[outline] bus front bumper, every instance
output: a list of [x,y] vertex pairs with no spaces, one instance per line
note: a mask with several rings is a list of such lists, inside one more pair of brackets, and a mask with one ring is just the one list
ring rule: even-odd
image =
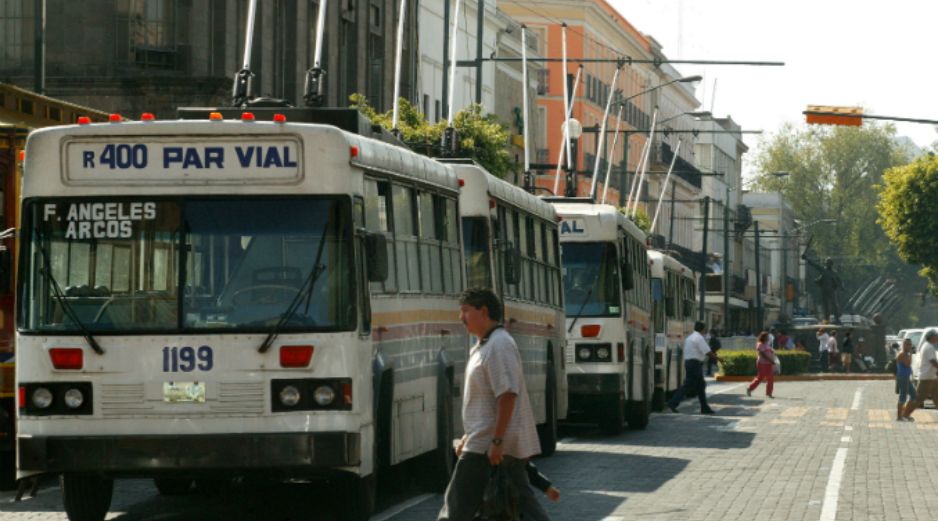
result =
[[328,468],[356,466],[361,463],[360,435],[356,433],[338,432],[315,433],[190,435],[184,436],[138,436],[18,437],[19,469],[21,473],[95,472],[122,474],[141,474],[191,470],[196,471],[227,470],[274,470]]

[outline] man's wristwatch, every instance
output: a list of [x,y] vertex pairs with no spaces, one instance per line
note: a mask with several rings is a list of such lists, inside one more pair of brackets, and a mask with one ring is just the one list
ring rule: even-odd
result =
[[498,446],[500,446],[502,443],[502,438],[493,438],[492,440],[492,444]]

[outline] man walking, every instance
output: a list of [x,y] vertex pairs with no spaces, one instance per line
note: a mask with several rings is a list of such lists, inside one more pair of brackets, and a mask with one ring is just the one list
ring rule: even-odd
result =
[[712,351],[704,336],[706,329],[705,323],[697,321],[694,325],[694,332],[689,335],[684,343],[684,361],[686,377],[682,387],[677,390],[668,402],[668,406],[674,413],[678,412],[677,408],[686,393],[691,390],[695,390],[699,400],[702,414],[714,414],[713,410],[708,405],[705,392],[706,384],[703,373],[703,367],[705,360],[710,359],[721,362],[721,358]]
[[526,460],[540,451],[534,416],[525,386],[520,353],[512,337],[500,326],[502,307],[496,295],[489,289],[475,288],[464,291],[460,298],[460,318],[469,333],[479,339],[470,351],[465,373],[462,416],[465,432],[456,450],[458,459],[444,498],[444,504],[438,516],[438,521],[471,521],[481,506],[485,487],[494,466],[501,465],[519,494],[519,510],[525,520],[546,521],[550,519],[533,494],[526,471]]
[[915,387],[915,399],[907,402],[903,416],[911,421],[911,414],[917,407],[923,407],[925,399],[930,399],[938,405],[938,354],[936,354],[936,344],[938,344],[938,331],[932,329],[926,332],[925,337],[926,342],[922,346],[917,358],[917,365],[913,362],[912,369],[917,380]]
[[829,367],[829,339],[830,337],[824,328],[819,329],[817,334],[819,361],[819,371],[823,372],[827,372]]

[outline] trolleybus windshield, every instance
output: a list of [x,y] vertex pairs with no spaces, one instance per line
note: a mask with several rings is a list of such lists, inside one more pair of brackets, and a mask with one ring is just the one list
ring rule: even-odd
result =
[[[202,198],[76,199],[29,200],[24,209],[24,297],[20,302],[19,326],[26,331],[57,333],[80,332],[83,326],[90,333],[142,333],[150,331],[268,331],[282,319],[292,304],[298,303],[279,330],[354,330],[356,323],[350,204],[346,198],[286,198],[212,199]],[[53,281],[57,281],[63,294],[56,297]]]
[[561,244],[561,257],[564,274],[564,282],[566,313],[568,317],[576,316],[587,317],[620,316],[621,310],[619,274],[615,244],[610,242],[567,242]]

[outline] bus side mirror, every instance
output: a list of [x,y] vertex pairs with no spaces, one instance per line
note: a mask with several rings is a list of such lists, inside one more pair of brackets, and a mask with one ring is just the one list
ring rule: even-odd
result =
[[12,280],[13,276],[12,269],[12,255],[10,249],[0,250],[0,294],[10,294],[12,291]]
[[622,278],[621,276],[622,284],[622,288],[625,292],[634,288],[634,278],[633,273],[631,267],[629,263],[626,262],[621,265]]
[[369,282],[383,282],[387,280],[389,274],[388,263],[388,254],[386,237],[382,234],[375,234],[371,233],[365,236],[365,261],[367,265],[367,277]]
[[521,278],[521,257],[520,250],[516,247],[510,244],[509,244],[505,251],[505,281],[507,284],[514,285],[519,283]]

